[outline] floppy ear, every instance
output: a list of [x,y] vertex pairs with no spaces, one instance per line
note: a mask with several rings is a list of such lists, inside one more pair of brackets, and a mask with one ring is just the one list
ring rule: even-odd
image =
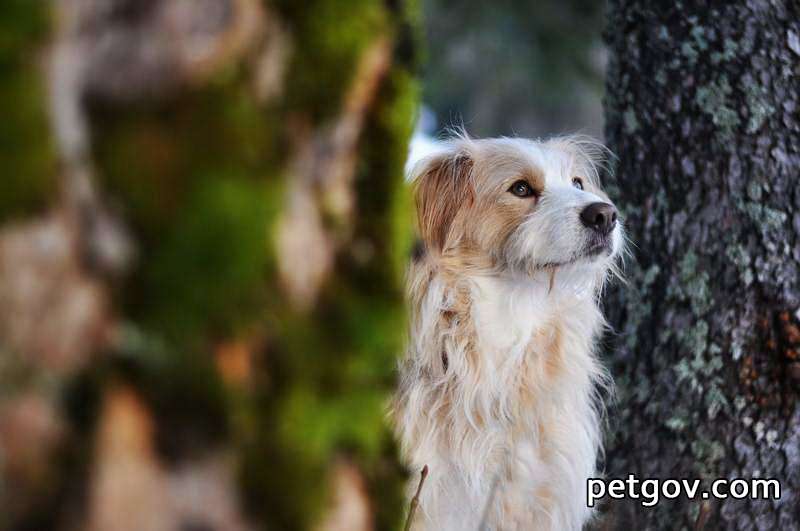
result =
[[420,235],[428,248],[442,251],[445,245],[454,219],[460,208],[473,202],[474,194],[470,176],[473,166],[473,160],[468,153],[461,151],[454,152],[450,151],[432,157],[423,161],[415,177],[415,194],[418,223]]

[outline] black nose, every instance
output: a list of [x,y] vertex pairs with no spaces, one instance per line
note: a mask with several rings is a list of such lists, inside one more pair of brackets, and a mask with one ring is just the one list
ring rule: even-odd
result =
[[596,202],[590,204],[583,209],[580,214],[581,221],[586,227],[591,228],[603,234],[608,234],[616,225],[618,212],[615,207],[609,203],[601,202]]

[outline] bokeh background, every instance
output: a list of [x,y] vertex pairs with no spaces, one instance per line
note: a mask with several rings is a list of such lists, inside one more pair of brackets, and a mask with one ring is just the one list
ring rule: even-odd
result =
[[536,138],[579,131],[601,138],[603,126],[602,103],[604,77],[607,54],[601,38],[604,22],[604,3],[588,0],[526,2],[510,0],[495,2],[429,0],[422,2],[425,58],[422,68],[422,100],[433,116],[425,126],[436,134],[446,127],[463,125],[475,136],[515,135]]

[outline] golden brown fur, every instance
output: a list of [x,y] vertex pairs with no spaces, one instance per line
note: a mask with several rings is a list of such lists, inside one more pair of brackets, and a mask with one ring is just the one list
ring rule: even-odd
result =
[[490,529],[579,529],[591,513],[585,506],[585,481],[593,473],[599,445],[597,386],[604,381],[604,373],[593,352],[594,340],[603,323],[596,298],[622,242],[620,227],[603,236],[578,219],[586,204],[609,201],[598,185],[591,146],[571,138],[541,143],[515,139],[475,140],[460,136],[416,169],[415,184],[419,229],[426,250],[410,267],[408,285],[412,313],[410,346],[401,368],[401,384],[395,400],[394,415],[405,456],[414,469],[429,465],[430,477],[421,497],[417,529],[476,529],[482,521]]

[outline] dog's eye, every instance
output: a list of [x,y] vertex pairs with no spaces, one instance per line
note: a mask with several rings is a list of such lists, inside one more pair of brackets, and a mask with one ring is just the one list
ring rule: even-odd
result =
[[582,179],[578,177],[574,177],[572,180],[572,185],[577,188],[584,191],[584,187]]
[[512,184],[508,191],[516,196],[521,198],[525,198],[530,197],[534,195],[534,191],[531,187],[527,182],[523,180],[519,180]]

